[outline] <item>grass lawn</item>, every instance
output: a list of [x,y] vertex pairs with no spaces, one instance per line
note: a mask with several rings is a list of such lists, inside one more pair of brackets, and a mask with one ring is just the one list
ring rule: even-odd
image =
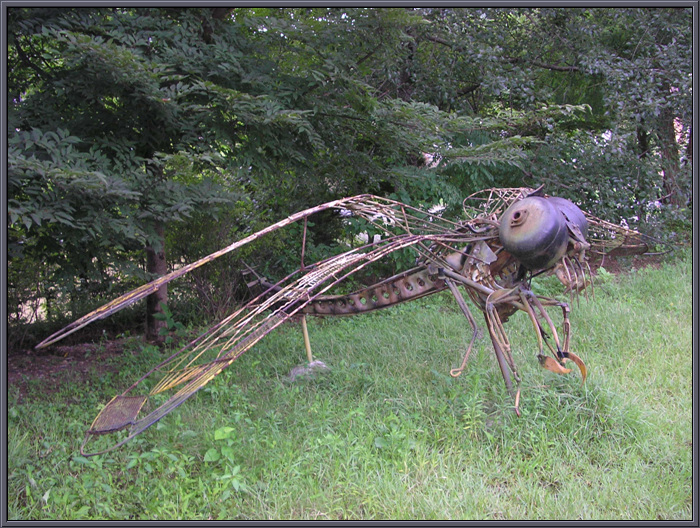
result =
[[[521,417],[515,416],[487,336],[479,339],[466,370],[460,378],[450,378],[449,369],[458,366],[470,336],[469,326],[449,294],[439,294],[385,311],[349,318],[308,320],[314,355],[331,367],[328,372],[290,382],[286,374],[306,358],[299,324],[289,324],[271,334],[189,401],[119,450],[89,459],[77,453],[84,433],[100,408],[169,352],[142,345],[137,336],[124,341],[124,354],[112,356],[113,368],[96,370],[47,394],[40,380],[29,381],[23,393],[11,385],[8,396],[8,514],[10,520],[93,519],[692,519],[692,260],[688,252],[657,269],[645,268],[619,277],[600,271],[593,298],[572,303],[572,348],[589,367],[589,379],[583,387],[577,371],[561,377],[538,367],[535,335],[525,313],[516,314],[506,325],[522,380]],[[555,278],[536,283],[535,292],[551,295],[561,291]]]

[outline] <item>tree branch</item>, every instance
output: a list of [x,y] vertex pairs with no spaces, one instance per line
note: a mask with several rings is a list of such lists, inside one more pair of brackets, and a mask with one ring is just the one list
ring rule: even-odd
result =
[[37,73],[40,78],[46,78],[47,73],[38,66],[31,61],[24,51],[19,42],[19,40],[15,35],[14,41],[15,47],[17,54],[20,59],[24,64],[32,69]]
[[481,87],[481,83],[476,83],[461,89],[457,91],[457,96],[460,97],[467,95],[474,92],[480,88]]
[[536,62],[532,63],[536,66],[556,71],[560,71],[577,72],[581,70],[578,67],[574,66],[563,66],[549,65],[543,64]]
[[[513,57],[505,57],[501,59],[512,64],[528,62],[527,63],[537,67],[554,71],[571,72],[576,72],[580,71],[580,68],[576,66],[564,66],[553,64],[549,64],[534,60],[530,61]],[[456,46],[443,38],[435,36],[426,36],[426,40],[448,47],[457,52],[465,51],[462,46]]]
[[573,66],[563,66],[544,63],[540,61],[534,60],[526,60],[521,58],[513,57],[505,57],[501,60],[513,64],[521,64],[526,63],[531,65],[537,67],[554,71],[571,72],[575,72],[580,71],[579,67]]
[[456,47],[451,43],[444,39],[440,37],[429,35],[425,37],[429,41],[430,41],[443,45],[447,47],[452,48],[456,51],[461,51],[464,49],[460,47]]

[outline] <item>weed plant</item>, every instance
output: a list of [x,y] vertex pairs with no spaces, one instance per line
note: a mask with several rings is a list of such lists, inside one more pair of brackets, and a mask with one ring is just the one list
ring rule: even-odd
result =
[[[137,357],[126,354],[117,374],[101,378],[96,374],[53,395],[43,394],[38,384],[30,397],[21,400],[10,386],[8,421],[8,511],[10,520],[163,519],[626,519],[631,520],[690,519],[692,514],[692,390],[691,257],[687,256],[655,269],[636,270],[619,277],[600,271],[592,299],[581,298],[572,305],[572,349],[586,361],[591,374],[583,387],[576,372],[561,377],[540,368],[536,359],[536,340],[526,314],[515,314],[506,326],[522,378],[521,418],[514,414],[487,336],[479,339],[466,370],[459,378],[449,377],[449,369],[458,365],[470,337],[469,326],[448,294],[438,294],[385,311],[349,318],[309,320],[313,351],[331,370],[290,382],[286,374],[305,357],[299,324],[290,323],[270,335],[184,405],[117,451],[86,459],[77,453],[85,430],[103,404],[157,362],[162,352],[145,346]],[[555,282],[535,283],[535,289],[559,295]]]

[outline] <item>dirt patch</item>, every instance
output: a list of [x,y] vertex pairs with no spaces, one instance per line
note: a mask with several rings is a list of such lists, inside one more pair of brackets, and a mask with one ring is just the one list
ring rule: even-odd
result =
[[20,401],[38,389],[46,395],[57,391],[69,384],[84,382],[89,374],[114,372],[119,369],[118,361],[110,361],[110,359],[122,356],[124,352],[124,339],[117,339],[100,343],[85,343],[65,346],[57,345],[45,350],[26,350],[9,354],[7,360],[8,388],[18,389]]
[[646,256],[640,255],[635,255],[624,257],[594,256],[589,259],[589,264],[594,274],[601,266],[610,273],[615,274],[627,273],[633,269],[642,269],[648,267],[658,269],[662,264],[666,255],[650,255]]

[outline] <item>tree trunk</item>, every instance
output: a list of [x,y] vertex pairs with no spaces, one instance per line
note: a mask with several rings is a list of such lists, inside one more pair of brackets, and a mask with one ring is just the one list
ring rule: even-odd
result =
[[646,158],[649,151],[649,135],[647,131],[643,127],[643,125],[638,125],[637,130],[637,141],[639,152],[639,158],[642,159]]
[[663,185],[665,196],[665,201],[673,205],[680,206],[684,206],[687,202],[688,197],[684,195],[678,182],[680,170],[680,160],[679,147],[676,138],[676,133],[674,125],[674,116],[672,110],[667,108],[661,111],[659,119],[659,125],[657,131],[657,137],[660,145],[661,165],[663,172]]
[[[161,302],[164,306],[167,302],[167,285],[164,285],[146,298],[146,329],[145,336],[147,341],[158,344],[164,340],[164,336],[160,334],[160,330],[166,327],[166,321],[154,318],[155,314],[163,313],[163,308]],[[150,245],[146,246],[146,270],[149,274],[152,280],[167,273],[167,263],[165,257],[165,243],[164,226],[162,222],[157,222],[155,226],[155,230],[158,237],[158,244]]]

